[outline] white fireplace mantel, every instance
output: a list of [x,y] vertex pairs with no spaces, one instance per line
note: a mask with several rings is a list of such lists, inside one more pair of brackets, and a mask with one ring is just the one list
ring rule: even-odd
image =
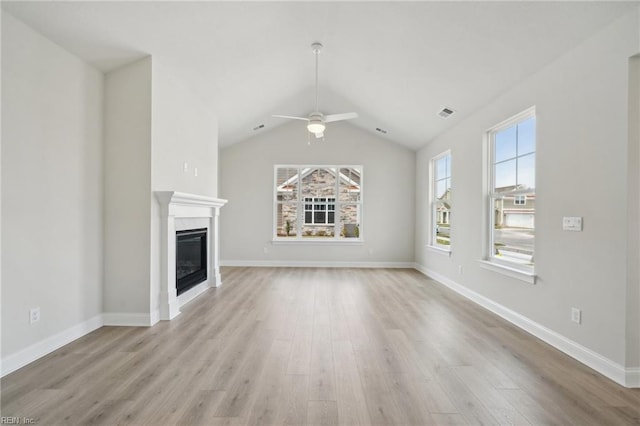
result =
[[208,246],[208,287],[220,287],[221,279],[219,264],[219,209],[226,204],[228,200],[172,191],[156,191],[155,196],[160,204],[161,228],[161,279],[159,300],[160,306],[160,320],[170,320],[180,313],[176,287],[176,218],[205,218],[209,219]]

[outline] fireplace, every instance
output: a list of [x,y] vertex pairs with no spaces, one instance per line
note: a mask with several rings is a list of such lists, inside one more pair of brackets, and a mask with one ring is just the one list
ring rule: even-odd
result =
[[204,228],[180,231],[176,231],[176,289],[178,295],[207,280],[207,229]]
[[[219,287],[222,283],[219,266],[219,218],[220,208],[226,204],[227,200],[172,191],[156,191],[155,196],[160,205],[161,235],[160,247],[161,277],[158,298],[158,317],[162,320],[171,320],[180,314],[180,307],[212,288]],[[209,240],[206,246],[206,252],[201,251],[200,266],[206,266],[207,270],[203,283],[196,285],[189,290],[184,292],[178,297],[178,280],[176,272],[177,260],[178,236],[182,230],[188,229],[194,231],[203,232],[207,229],[207,237],[199,243]],[[152,292],[152,307],[155,302]]]

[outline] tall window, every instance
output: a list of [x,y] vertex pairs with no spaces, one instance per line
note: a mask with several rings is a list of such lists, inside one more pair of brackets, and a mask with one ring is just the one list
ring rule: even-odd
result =
[[431,188],[431,245],[446,250],[450,250],[451,242],[451,157],[450,150],[433,158],[431,162],[432,190]]
[[328,240],[359,239],[362,234],[362,166],[300,166],[296,165],[288,166],[276,165],[274,169],[275,175],[274,202],[274,240],[303,240],[307,239]]
[[488,133],[490,159],[489,182],[489,212],[488,216],[490,233],[489,238],[488,257],[492,260],[532,272],[534,263],[535,219],[535,167],[536,145],[536,127],[535,110],[532,108],[493,128]]

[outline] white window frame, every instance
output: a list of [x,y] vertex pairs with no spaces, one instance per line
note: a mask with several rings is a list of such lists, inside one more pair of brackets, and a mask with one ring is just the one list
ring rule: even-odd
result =
[[[327,243],[344,244],[361,244],[364,240],[363,236],[364,176],[364,165],[333,165],[311,164],[306,165],[290,164],[275,164],[274,169],[273,194],[272,243],[314,244],[318,243],[323,244]],[[330,204],[334,205],[334,223],[324,224],[326,226],[334,225],[334,237],[321,237],[309,238],[302,235],[303,226],[314,226],[315,224],[305,224],[305,204],[309,204],[304,200],[311,197],[302,197],[302,177],[297,186],[297,204],[296,237],[278,237],[278,192],[277,171],[281,168],[292,168],[298,170],[297,176],[302,176],[309,169],[323,168],[335,170],[336,174],[335,202],[323,202],[326,206]],[[359,190],[360,194],[359,202],[346,202],[340,201],[340,180],[349,180],[348,176],[343,175],[340,170],[344,168],[357,168],[360,172]],[[341,220],[339,216],[343,205],[358,205],[358,237],[341,237]],[[321,198],[332,199],[335,197],[316,197]],[[322,226],[323,224],[316,224]]]
[[[429,246],[434,249],[448,253],[451,253],[451,244],[448,245],[439,243],[437,237],[437,211],[439,202],[437,199],[437,182],[444,179],[452,180],[452,161],[451,150],[447,150],[432,158],[430,164],[430,189],[429,206],[430,216],[429,239]],[[448,174],[440,179],[437,179],[437,162],[448,155],[449,159],[449,167]],[[449,218],[449,229],[451,233],[451,221]]]
[[[494,209],[496,200],[499,196],[494,193],[495,173],[494,153],[495,141],[495,135],[501,131],[531,118],[536,118],[536,112],[535,107],[532,107],[510,118],[487,130],[484,137],[485,171],[484,175],[485,185],[485,206],[484,221],[485,233],[484,255],[480,265],[486,268],[533,284],[536,280],[535,270],[535,266],[525,265],[500,258],[495,255],[494,239],[495,219]],[[536,133],[536,152],[537,154],[537,131]]]

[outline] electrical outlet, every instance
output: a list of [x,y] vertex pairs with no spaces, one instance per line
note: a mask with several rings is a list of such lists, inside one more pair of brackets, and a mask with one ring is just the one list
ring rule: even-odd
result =
[[571,320],[576,323],[579,324],[581,324],[581,310],[577,308],[572,308],[571,311]]
[[198,168],[196,168],[198,167],[194,168],[194,176],[196,176],[197,178],[198,174]]
[[458,272],[461,276],[463,273],[463,265],[458,265]]
[[29,317],[30,319],[30,324],[33,324],[39,321],[40,319],[40,309],[41,308],[38,307],[30,309]]

